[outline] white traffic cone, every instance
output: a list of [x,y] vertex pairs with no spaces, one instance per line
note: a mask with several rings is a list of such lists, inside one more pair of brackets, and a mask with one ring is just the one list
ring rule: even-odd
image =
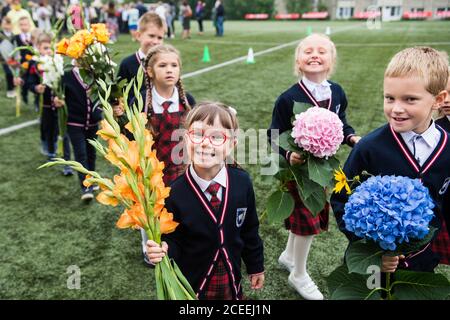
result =
[[248,54],[246,62],[248,64],[254,64],[255,62],[253,49],[249,47]]

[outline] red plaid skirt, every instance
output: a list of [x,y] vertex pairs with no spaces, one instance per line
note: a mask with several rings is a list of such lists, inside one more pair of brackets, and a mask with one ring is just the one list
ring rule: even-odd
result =
[[297,187],[295,182],[291,180],[287,185],[288,190],[293,197],[295,201],[294,209],[292,213],[285,221],[285,227],[293,233],[297,235],[313,235],[318,234],[322,231],[328,231],[329,213],[330,207],[329,203],[326,203],[325,207],[315,218],[312,214],[304,205],[299,197]]
[[226,268],[222,259],[219,259],[216,263],[214,270],[204,294],[204,300],[232,300],[233,298],[232,290],[231,285],[231,280]]
[[445,219],[441,216],[442,225],[437,237],[434,240],[431,245],[432,251],[440,255],[440,264],[445,264],[450,265],[450,239],[447,228],[446,224]]
[[[185,171],[186,165],[182,162],[176,165],[174,163],[174,159],[172,159],[172,150],[183,140],[176,141],[172,141],[172,133],[178,129],[182,129],[185,120],[186,112],[183,106],[181,104],[180,107],[179,112],[158,114],[152,112],[149,116],[152,127],[155,132],[155,148],[157,151],[157,155],[159,160],[164,162],[165,164],[163,180],[166,185],[168,185]],[[179,156],[183,159],[183,152],[181,147],[181,150]]]

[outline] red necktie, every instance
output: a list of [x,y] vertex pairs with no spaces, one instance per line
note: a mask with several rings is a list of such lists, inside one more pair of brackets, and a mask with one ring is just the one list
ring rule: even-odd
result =
[[163,110],[163,114],[169,114],[169,111],[168,110],[172,102],[170,101],[166,101],[162,103]]
[[221,201],[217,196],[217,194],[220,188],[220,184],[219,184],[215,182],[211,182],[206,191],[210,193],[212,197],[211,196],[210,202],[215,211],[218,211],[221,203]]

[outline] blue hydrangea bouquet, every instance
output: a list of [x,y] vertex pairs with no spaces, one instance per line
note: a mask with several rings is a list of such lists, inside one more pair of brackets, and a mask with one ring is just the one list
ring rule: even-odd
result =
[[395,256],[411,254],[423,248],[431,241],[436,230],[430,223],[434,216],[433,208],[435,206],[427,188],[417,179],[399,176],[371,176],[352,191],[345,208],[343,219],[346,230],[352,233],[361,240],[351,242],[345,256],[346,264],[333,271],[327,279],[332,299],[445,299],[450,293],[450,282],[441,274],[422,272],[415,272],[398,269],[393,274],[386,273],[386,283],[381,285],[380,268],[383,254]]

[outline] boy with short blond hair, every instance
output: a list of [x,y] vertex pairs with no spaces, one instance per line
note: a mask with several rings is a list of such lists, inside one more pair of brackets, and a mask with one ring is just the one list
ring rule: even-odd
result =
[[143,15],[138,22],[138,28],[135,34],[136,38],[140,44],[139,50],[131,55],[123,59],[119,67],[118,76],[123,79],[130,81],[136,76],[140,65],[142,64],[150,48],[163,43],[166,27],[164,21],[155,13],[150,12]]
[[[435,123],[432,118],[433,111],[438,110],[447,97],[446,85],[449,74],[448,67],[448,59],[431,47],[416,47],[402,50],[393,57],[385,71],[384,82],[384,113],[387,119],[387,124],[373,131],[359,141],[350,154],[344,166],[344,172],[349,180],[365,171],[373,175],[394,175],[420,179],[427,188],[436,205],[434,209],[435,216],[430,224],[447,232],[450,221],[449,212],[443,212],[442,207],[448,205],[450,189],[447,182],[450,178],[450,145],[448,133]],[[416,271],[432,272],[439,262],[442,256],[448,254],[450,246],[441,248],[442,252],[433,252],[430,242],[418,251],[405,256],[382,257],[381,271],[392,273],[398,268]],[[331,203],[339,228],[351,242],[359,240],[355,235],[347,231],[343,219],[345,204],[348,200],[348,195],[344,191],[332,196]]]

